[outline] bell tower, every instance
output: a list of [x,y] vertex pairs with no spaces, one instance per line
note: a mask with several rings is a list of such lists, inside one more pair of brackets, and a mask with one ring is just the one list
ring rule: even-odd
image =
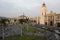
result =
[[47,14],[47,9],[45,3],[43,3],[42,6],[41,12],[41,16],[43,16]]
[[47,9],[45,3],[42,4],[41,13],[40,20],[40,24],[45,24],[45,17],[47,14]]

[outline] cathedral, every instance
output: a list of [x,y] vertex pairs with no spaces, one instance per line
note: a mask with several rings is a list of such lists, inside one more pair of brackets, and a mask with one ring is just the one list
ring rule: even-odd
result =
[[[60,14],[58,14],[52,11],[48,12],[47,8],[45,3],[42,4],[40,15],[41,14],[39,17],[32,18],[28,18],[30,19],[31,22],[31,20],[36,23],[42,25],[51,26],[56,27],[60,27]],[[23,15],[21,16],[20,16],[17,18],[15,19],[27,18],[27,17]],[[15,21],[13,20],[12,20],[13,22]]]
[[41,10],[41,14],[38,18],[37,16],[37,20],[36,20],[38,25],[38,22],[40,24],[49,26],[53,26],[56,27],[54,26],[60,27],[60,14],[56,14],[55,12],[51,11],[50,10],[50,14],[48,11],[45,3],[43,3],[42,6]]

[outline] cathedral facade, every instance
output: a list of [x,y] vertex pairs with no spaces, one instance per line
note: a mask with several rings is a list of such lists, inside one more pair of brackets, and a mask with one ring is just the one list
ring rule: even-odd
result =
[[[56,14],[55,12],[51,11],[50,10],[50,14],[48,11],[44,2],[42,5],[41,12],[41,14],[39,18],[37,19],[37,23],[49,26],[55,26],[53,27],[57,26],[60,27],[60,14]],[[39,20],[39,21],[38,22],[38,20]]]

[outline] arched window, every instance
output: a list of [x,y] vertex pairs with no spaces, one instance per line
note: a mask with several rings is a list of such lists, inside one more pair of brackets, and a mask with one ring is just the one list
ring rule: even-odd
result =
[[43,16],[43,13],[42,14]]

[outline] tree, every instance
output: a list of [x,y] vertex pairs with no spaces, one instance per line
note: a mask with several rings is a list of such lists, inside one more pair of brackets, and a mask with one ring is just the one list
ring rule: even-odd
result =
[[24,23],[22,22],[27,23],[29,19],[19,19],[19,23],[23,24]]
[[20,26],[21,26],[21,35],[22,37],[22,25],[21,25],[21,24],[25,23],[29,22],[28,21],[28,19],[19,19],[19,21],[18,19],[19,23],[21,23]]
[[1,24],[4,26],[6,26],[6,22],[11,22],[6,18],[1,18],[0,23]]
[[14,19],[14,23],[15,22],[18,20]]
[[5,23],[10,21],[6,18],[2,18],[1,17],[0,22],[2,28],[3,34],[3,40],[4,40],[4,34],[5,28],[7,25],[7,23]]

